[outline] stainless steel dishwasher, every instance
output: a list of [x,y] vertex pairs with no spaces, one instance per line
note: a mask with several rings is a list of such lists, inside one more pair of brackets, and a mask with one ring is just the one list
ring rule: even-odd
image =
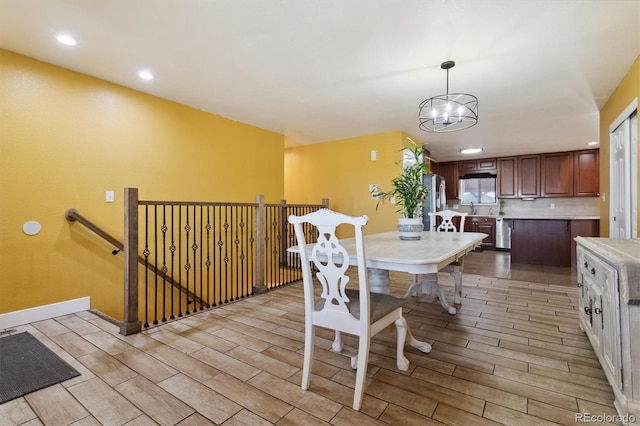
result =
[[496,227],[495,244],[496,250],[510,251],[511,247],[511,220],[498,217],[496,220]]

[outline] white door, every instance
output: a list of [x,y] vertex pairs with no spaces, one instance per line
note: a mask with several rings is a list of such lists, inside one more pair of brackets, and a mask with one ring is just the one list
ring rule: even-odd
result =
[[629,121],[625,120],[622,124],[617,127],[610,135],[611,153],[611,210],[610,233],[610,238],[626,238],[630,237],[630,178],[630,171],[629,138]]
[[637,224],[638,220],[637,199],[638,177],[637,167],[638,163],[637,134],[637,99],[635,99],[615,121],[610,128],[610,238],[637,238]]

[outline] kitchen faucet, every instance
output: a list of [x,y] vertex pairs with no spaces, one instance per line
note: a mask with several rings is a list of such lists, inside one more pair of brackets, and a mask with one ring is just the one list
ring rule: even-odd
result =
[[477,210],[474,207],[474,203],[472,202],[470,203],[471,209],[470,215],[471,213],[471,215],[475,215],[477,214]]

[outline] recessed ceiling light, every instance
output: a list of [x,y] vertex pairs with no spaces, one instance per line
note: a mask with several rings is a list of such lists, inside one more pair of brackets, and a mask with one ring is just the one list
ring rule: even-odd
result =
[[466,149],[462,149],[461,148],[460,153],[465,154],[473,154],[477,153],[482,152],[482,148],[468,148]]
[[146,70],[143,70],[138,73],[138,75],[139,77],[145,80],[150,80],[154,79],[154,75],[150,72]]
[[77,45],[77,41],[74,38],[67,34],[61,34],[56,36],[56,40],[61,43],[69,46],[73,46]]
[[599,142],[595,141],[590,141],[592,142],[588,142],[587,145],[592,146],[598,145]]

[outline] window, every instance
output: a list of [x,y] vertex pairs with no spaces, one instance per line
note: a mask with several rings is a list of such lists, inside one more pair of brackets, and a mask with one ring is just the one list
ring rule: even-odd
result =
[[476,204],[497,204],[496,191],[496,177],[483,177],[481,178],[470,178],[460,179],[461,204],[466,205],[473,203]]

